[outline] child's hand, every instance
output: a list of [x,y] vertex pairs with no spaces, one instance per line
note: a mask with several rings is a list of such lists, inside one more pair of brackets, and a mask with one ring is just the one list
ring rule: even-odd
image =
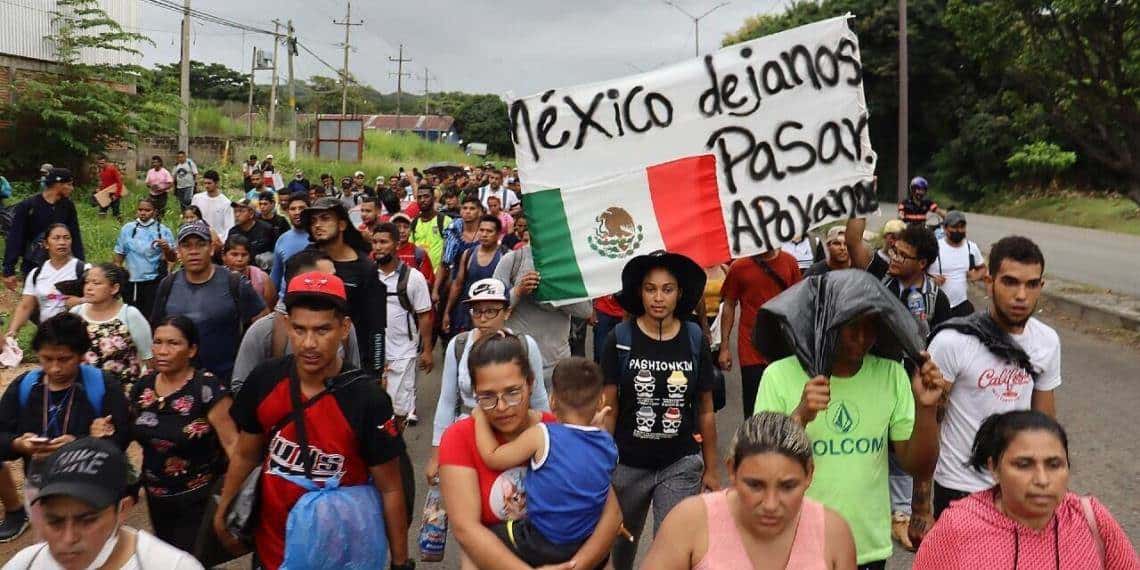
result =
[[608,415],[613,411],[612,407],[607,405],[597,412],[596,412],[591,421],[591,426],[606,430],[606,420]]

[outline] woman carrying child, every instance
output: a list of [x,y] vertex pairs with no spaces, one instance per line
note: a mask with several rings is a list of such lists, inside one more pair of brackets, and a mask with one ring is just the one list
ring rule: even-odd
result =
[[632,258],[622,270],[622,291],[616,299],[632,319],[618,324],[606,339],[601,364],[606,376],[605,401],[616,412],[605,420],[617,444],[620,458],[612,479],[626,527],[636,540],[619,542],[614,548],[614,567],[619,570],[632,569],[637,549],[637,540],[652,504],[656,531],[671,509],[687,497],[719,489],[717,438],[712,396],[714,363],[700,326],[687,320],[704,293],[706,274],[693,260],[678,254],[657,252]]
[[[503,542],[498,539],[491,527],[507,521],[525,518],[527,496],[525,469],[518,467],[502,471],[489,467],[480,455],[476,441],[476,426],[474,418],[464,418],[448,428],[441,441],[439,455],[441,492],[454,536],[463,550],[463,568],[529,569],[533,566],[522,560]],[[481,408],[497,442],[504,443],[515,441],[528,429],[540,423],[553,423],[556,418],[552,414],[530,410],[530,395],[536,377],[518,336],[502,332],[481,338],[472,348],[468,361],[477,407]],[[620,511],[612,491],[607,491],[606,501],[592,534],[572,558],[562,563],[543,567],[562,570],[594,568],[602,564],[619,533]]]
[[552,404],[559,423],[539,423],[527,429],[514,441],[499,444],[482,405],[475,407],[476,439],[480,457],[490,469],[506,469],[526,465],[527,518],[519,521],[511,520],[495,525],[494,532],[515,554],[531,565],[559,563],[571,559],[594,531],[611,490],[611,481],[617,458],[617,449],[611,435],[595,425],[604,416],[602,399],[603,375],[599,366],[591,360],[573,356],[556,364],[552,377]]

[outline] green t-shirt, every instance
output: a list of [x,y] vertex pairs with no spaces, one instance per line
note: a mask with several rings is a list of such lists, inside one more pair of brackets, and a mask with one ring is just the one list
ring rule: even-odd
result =
[[408,240],[426,251],[434,269],[439,267],[445,243],[445,238],[439,227],[448,228],[452,222],[452,218],[436,214],[443,217],[442,225],[438,223],[436,219],[424,220],[418,217],[414,221]]
[[[909,379],[903,367],[897,362],[867,355],[859,372],[850,378],[832,376],[829,408],[806,426],[806,432],[812,442],[815,471],[807,496],[835,510],[846,519],[854,536],[859,564],[888,559],[892,554],[888,481],[888,442],[909,440],[915,423],[915,404]],[[795,357],[787,357],[771,364],[763,375],[754,411],[772,411],[791,414],[799,404],[808,376]]]

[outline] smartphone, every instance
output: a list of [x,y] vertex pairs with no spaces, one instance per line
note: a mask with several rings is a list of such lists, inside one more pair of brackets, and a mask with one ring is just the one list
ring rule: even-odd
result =
[[28,440],[37,444],[48,444],[51,440],[49,437],[35,437]]

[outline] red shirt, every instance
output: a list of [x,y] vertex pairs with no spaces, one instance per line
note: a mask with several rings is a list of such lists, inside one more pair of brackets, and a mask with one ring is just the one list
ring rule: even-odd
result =
[[123,190],[123,183],[121,174],[114,164],[109,163],[99,172],[100,180],[100,185],[99,189],[103,189],[113,185],[117,185],[116,195],[121,197]]
[[[434,284],[434,269],[430,257],[425,250],[410,242],[408,242],[398,248],[396,254],[399,259],[408,266],[419,270],[427,280],[429,288]],[[416,263],[416,252],[417,248],[422,250],[420,263]]]
[[607,296],[599,298],[594,301],[594,309],[601,313],[617,318],[624,318],[624,311],[616,299],[616,295],[607,295]]
[[[472,468],[477,472],[482,509],[481,521],[484,526],[491,526],[509,519],[516,520],[525,518],[526,506],[526,496],[524,486],[526,465],[518,466],[501,472],[492,470],[485,465],[478,451],[475,438],[475,426],[473,418],[467,417],[455,423],[446,430],[440,442],[439,451],[439,466],[449,465]],[[555,416],[548,412],[542,412],[542,423],[553,423],[557,421]]]
[[[754,366],[768,363],[768,359],[759,353],[751,342],[753,329],[758,312],[762,305],[782,292],[782,288],[751,257],[734,260],[730,267],[721,290],[722,298],[735,300],[741,305],[738,339],[738,354],[741,366]],[[767,263],[786,283],[789,288],[802,279],[796,258],[784,251],[779,251],[777,257]]]
[[[369,467],[382,464],[398,456],[404,446],[396,430],[391,400],[377,383],[358,381],[338,391],[324,397],[304,411],[306,434],[310,451],[316,455],[312,464],[313,481],[320,483],[336,476],[340,477],[342,486],[369,484]],[[274,570],[283,563],[287,519],[291,508],[308,491],[272,472],[282,471],[303,477],[305,473],[300,454],[299,436],[294,423],[290,423],[268,441],[268,452],[262,470],[257,528],[254,534],[257,555],[266,568]],[[288,374],[292,368],[292,356],[266,361],[253,370],[235,399],[232,414],[242,432],[264,434],[291,411]]]

